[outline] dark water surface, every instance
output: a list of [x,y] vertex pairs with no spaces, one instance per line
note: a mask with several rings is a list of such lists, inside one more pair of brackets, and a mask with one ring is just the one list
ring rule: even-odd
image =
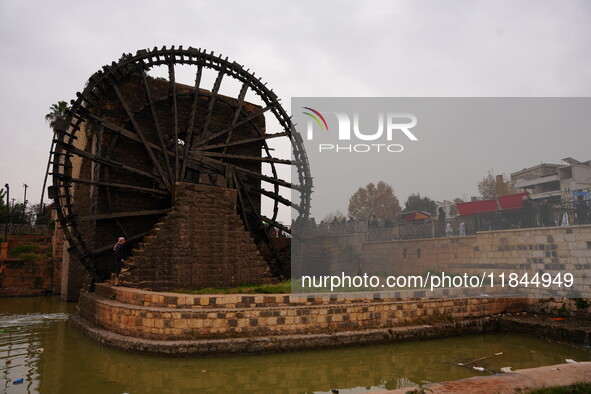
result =
[[[486,358],[472,364],[496,371],[507,366],[517,369],[565,362],[566,358],[581,361],[591,361],[591,351],[544,341],[529,337],[501,334],[480,335],[362,347],[265,355],[188,358],[165,357],[125,352],[103,346],[85,337],[67,324],[68,315],[75,311],[75,304],[61,302],[54,297],[0,298],[0,393],[173,393],[325,393],[336,387],[342,393],[361,393],[371,390],[401,388],[423,383],[458,379],[491,373],[445,363],[464,363],[482,357]],[[13,381],[21,378],[23,383],[14,385]]]

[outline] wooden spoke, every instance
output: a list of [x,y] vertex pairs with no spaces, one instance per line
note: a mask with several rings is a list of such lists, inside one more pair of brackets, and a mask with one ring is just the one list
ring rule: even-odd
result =
[[291,160],[279,159],[271,157],[262,157],[243,155],[227,154],[223,153],[211,152],[202,152],[202,156],[213,157],[217,157],[227,159],[241,160],[248,161],[254,161],[274,163],[291,165]]
[[[240,205],[242,213],[243,213],[243,217],[247,217],[248,213],[248,209],[247,209],[245,200],[242,193],[242,188],[239,187],[240,183],[240,182],[237,178],[235,172],[231,171],[231,176],[233,180],[233,182],[236,186],[239,205]],[[248,232],[252,234],[253,228],[252,230],[250,223],[252,223],[248,220],[244,220],[245,226]]]
[[195,119],[197,110],[197,106],[200,94],[200,87],[202,75],[202,65],[198,65],[195,80],[193,99],[190,118],[186,133],[185,149],[183,153],[183,159],[180,177],[182,181],[185,177],[187,164],[187,160],[188,156],[192,143],[194,128]]
[[204,151],[217,149],[241,145],[248,144],[252,143],[280,137],[289,137],[290,133],[284,132],[280,132],[282,133],[266,134],[260,137],[248,138],[244,139],[220,144],[201,146],[200,149]]
[[[160,178],[149,173],[106,158],[103,158],[96,155],[79,149],[60,141],[56,141],[57,144],[67,145],[66,149],[72,153],[95,162],[117,168],[139,175],[155,180],[160,180]],[[60,165],[65,165],[63,164],[57,164]]]
[[267,223],[272,226],[280,229],[287,233],[291,234],[291,232],[290,228],[287,227],[282,224],[263,215],[263,216],[260,217]]
[[[154,101],[152,97],[151,90],[148,83],[146,73],[142,68],[142,80],[146,93],[146,97],[149,104],[150,111],[152,115],[153,122],[159,139],[161,153],[166,151],[166,149],[163,134],[154,104]],[[164,159],[170,179],[173,179],[173,175],[171,166],[167,156],[165,154]]]
[[[245,82],[242,86],[239,94],[238,101],[235,107],[234,115],[232,121],[232,126],[235,127],[239,116],[242,110],[242,108],[248,88],[248,84]],[[232,137],[233,128],[227,134],[225,142],[229,143]],[[223,148],[223,153],[227,153],[227,146]]]
[[213,140],[227,133],[236,128],[253,121],[253,120],[262,115],[266,112],[272,109],[278,102],[275,102],[255,112],[244,119],[240,120],[234,125],[228,128],[216,133],[210,135],[200,140],[196,143],[196,147],[200,147],[212,140]]
[[289,206],[299,211],[302,209],[296,204],[292,202],[288,199],[272,192],[264,189],[262,188],[258,188],[253,186],[253,189],[261,194],[266,196],[283,204],[287,206]]
[[209,126],[217,97],[225,71],[225,66],[219,71],[214,84],[210,98],[208,109],[203,127],[202,133],[200,139],[207,137],[209,134]]
[[123,184],[99,181],[94,181],[85,179],[77,178],[73,178],[66,175],[54,174],[58,176],[64,180],[75,183],[86,184],[105,187],[111,187],[121,189],[130,190],[148,193],[152,194],[165,195],[170,195],[167,191],[162,190]]
[[174,149],[175,157],[174,176],[173,181],[176,181],[179,177],[179,161],[178,152],[179,148],[178,143],[179,139],[178,128],[178,110],[177,106],[176,83],[174,63],[172,61],[168,64],[169,74],[169,95],[171,98],[171,111],[173,123],[174,137]]
[[165,177],[163,170],[153,152],[150,144],[145,137],[140,126],[139,125],[129,106],[120,91],[116,85],[113,85],[114,90],[128,117],[132,123],[137,133],[137,134],[145,148],[153,164],[157,170],[164,184],[170,192],[171,188],[172,189],[170,181]]
[[236,171],[250,175],[254,177],[278,186],[283,186],[287,188],[299,190],[298,186],[278,178],[270,177],[251,170],[246,169],[235,165],[233,165]]
[[118,212],[102,214],[95,215],[81,216],[77,217],[78,221],[87,221],[106,220],[110,219],[123,218],[143,216],[162,215],[167,213],[168,209],[160,209],[158,210],[132,211],[124,212]]

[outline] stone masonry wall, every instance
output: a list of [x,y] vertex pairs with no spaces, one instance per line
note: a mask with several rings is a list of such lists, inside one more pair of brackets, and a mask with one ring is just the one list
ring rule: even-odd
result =
[[132,257],[127,261],[130,271],[121,276],[123,283],[128,286],[150,289],[160,291],[180,288],[227,287],[243,284],[252,284],[267,283],[272,280],[266,263],[258,251],[236,210],[236,190],[197,184],[177,183],[175,201],[169,213],[157,224],[132,253]]
[[61,228],[61,224],[56,220],[57,216],[56,212],[52,210],[52,219],[55,220],[55,228],[51,240],[53,262],[52,285],[51,289],[53,294],[59,294],[61,290],[61,278],[62,266],[64,251],[64,234]]
[[82,318],[91,323],[115,333],[140,338],[165,340],[240,337],[271,335],[326,333],[339,331],[426,324],[449,323],[466,319],[484,317],[506,312],[517,312],[527,309],[527,300],[503,299],[418,299],[414,300],[378,299],[368,300],[345,294],[312,296],[276,295],[192,295],[169,293],[157,293],[125,288],[116,288],[104,284],[98,285],[95,293],[82,293],[79,304],[79,313]]
[[[553,275],[560,273],[573,273],[576,285],[571,290],[588,293],[591,283],[591,225],[581,225],[579,226],[535,228],[525,229],[480,232],[475,236],[436,238],[429,239],[362,243],[361,256],[364,262],[364,272],[372,274],[421,274],[427,272],[445,272],[451,274],[469,274],[525,272],[547,272]],[[537,297],[534,290],[528,290],[529,296]],[[555,296],[560,297],[568,294],[559,291]],[[333,244],[338,245],[340,240],[334,237]]]
[[[49,247],[50,243],[48,237],[38,236],[23,236],[13,236],[9,238],[8,247],[8,258],[0,260],[0,296],[23,296],[42,295],[52,290],[52,272],[48,254]],[[11,252],[14,248],[23,244],[36,246],[39,250],[33,253],[27,253],[16,256],[12,256]]]

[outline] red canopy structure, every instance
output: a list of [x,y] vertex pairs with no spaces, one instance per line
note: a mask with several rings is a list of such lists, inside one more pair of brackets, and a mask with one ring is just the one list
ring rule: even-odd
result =
[[523,192],[525,193],[520,193],[509,195],[499,197],[499,201],[502,209],[514,209],[521,208],[523,204],[523,197],[528,195],[528,193]]
[[462,203],[457,203],[458,212],[460,216],[464,216],[473,215],[482,212],[492,211],[500,209],[508,210],[511,209],[518,209],[522,207],[524,195],[525,197],[529,193],[519,193],[515,194],[502,196],[497,199],[482,200]]

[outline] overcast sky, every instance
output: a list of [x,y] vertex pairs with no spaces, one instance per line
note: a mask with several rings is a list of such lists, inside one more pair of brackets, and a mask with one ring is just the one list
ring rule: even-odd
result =
[[[591,91],[591,3],[587,1],[415,1],[169,1],[52,1],[0,0],[0,81],[2,88],[0,92],[0,182],[11,184],[11,195],[21,201],[24,181],[30,186],[28,200],[38,203],[51,137],[44,116],[53,102],[73,99],[92,73],[125,53],[148,47],[178,45],[206,48],[228,56],[249,68],[269,84],[289,108],[290,97],[331,96],[443,97],[448,96],[589,96]],[[507,159],[495,151],[482,153],[482,160],[471,164],[472,171],[465,178],[460,189],[426,179],[420,190],[400,179],[393,186],[402,202],[414,190],[438,200],[476,194],[477,173],[484,176],[489,169],[508,173],[542,162],[558,162],[567,155],[583,160],[591,159],[590,143],[573,140],[570,154],[524,149],[518,158]]]

